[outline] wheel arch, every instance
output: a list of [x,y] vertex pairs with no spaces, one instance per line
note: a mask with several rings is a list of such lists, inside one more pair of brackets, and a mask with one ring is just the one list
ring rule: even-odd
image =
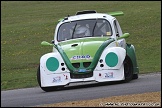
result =
[[127,42],[126,47],[126,55],[125,59],[126,57],[129,58],[132,64],[133,68],[133,74],[138,74],[139,73],[139,69],[137,63],[136,54],[135,53],[135,49],[133,45],[132,44],[128,44]]

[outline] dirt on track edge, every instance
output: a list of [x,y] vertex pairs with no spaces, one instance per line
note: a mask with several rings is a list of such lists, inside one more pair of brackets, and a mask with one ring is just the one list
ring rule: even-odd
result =
[[118,96],[114,96],[106,98],[102,98],[90,100],[75,101],[71,101],[58,103],[42,105],[36,106],[37,107],[161,107],[161,91],[157,92],[151,92],[139,94],[126,95]]

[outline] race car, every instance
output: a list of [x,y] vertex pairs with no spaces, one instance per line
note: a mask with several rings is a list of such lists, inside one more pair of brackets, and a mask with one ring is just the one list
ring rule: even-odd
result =
[[105,13],[98,13],[94,10],[82,10],[84,11],[79,11],[74,15],[70,16],[60,19],[56,27],[54,35],[54,40],[50,43],[42,40],[42,45],[48,45],[53,47],[52,52],[47,53],[40,57],[40,64],[37,71],[37,80],[39,85],[41,89],[47,92],[50,91],[56,90],[61,87],[64,87],[72,83],[84,82],[88,82],[92,81],[100,83],[104,82],[117,81],[121,81],[128,82],[132,80],[138,78],[139,69],[137,63],[134,45],[126,43],[125,38],[129,37],[130,33],[123,33],[119,24],[115,16],[119,16],[125,14],[121,11]]

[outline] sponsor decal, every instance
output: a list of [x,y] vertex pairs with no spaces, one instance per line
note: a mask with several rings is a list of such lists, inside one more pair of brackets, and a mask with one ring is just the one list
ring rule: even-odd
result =
[[107,74],[106,72],[104,78],[113,78],[113,72],[108,72]]
[[86,54],[88,55],[76,55],[71,58],[71,60],[77,60],[86,59],[87,60],[92,59],[90,55]]
[[105,32],[107,33],[105,34],[110,36],[111,34],[111,32]]
[[65,75],[63,74],[65,78],[65,80],[68,80],[68,75]]
[[63,82],[61,80],[61,76],[56,76],[58,77],[54,77],[52,83],[56,83]]

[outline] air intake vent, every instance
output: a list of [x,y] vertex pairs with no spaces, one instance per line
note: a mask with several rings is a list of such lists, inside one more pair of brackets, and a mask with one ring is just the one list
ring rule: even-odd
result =
[[72,64],[75,68],[79,68],[80,67],[80,63],[72,63]]
[[98,13],[94,10],[86,10],[82,11],[78,11],[76,14],[76,15],[85,14],[94,13]]
[[83,62],[83,66],[86,68],[90,66],[91,62]]
[[71,79],[75,79],[88,78],[93,76],[93,72],[89,72],[91,73],[78,74],[70,73],[70,75]]

